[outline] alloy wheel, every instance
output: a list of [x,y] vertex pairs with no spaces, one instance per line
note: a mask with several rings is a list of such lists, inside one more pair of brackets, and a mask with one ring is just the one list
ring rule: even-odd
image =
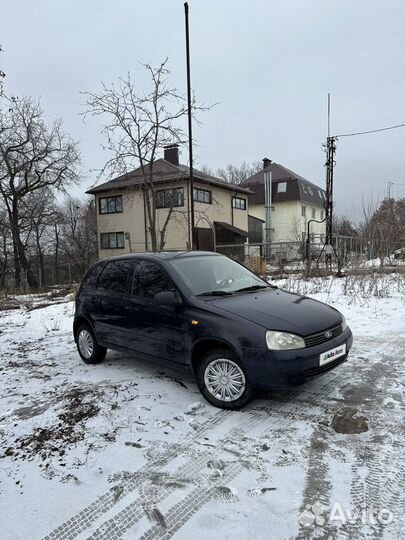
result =
[[224,402],[230,402],[235,401],[241,397],[245,390],[246,386],[246,381],[245,376],[240,366],[236,363],[229,359],[223,358],[219,358],[209,363],[204,372],[204,382],[207,389],[210,394],[217,399]]
[[84,358],[88,359],[92,356],[94,349],[94,345],[92,336],[88,330],[82,329],[78,336],[78,346],[81,353]]

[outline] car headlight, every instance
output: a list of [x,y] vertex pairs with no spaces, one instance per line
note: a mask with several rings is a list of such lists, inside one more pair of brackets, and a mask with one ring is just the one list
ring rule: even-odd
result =
[[270,330],[266,332],[266,337],[267,347],[272,350],[287,350],[303,348],[305,347],[305,342],[303,338],[297,335],[289,333],[277,331],[270,331]]
[[347,323],[345,318],[342,314],[342,331],[344,331],[347,327]]

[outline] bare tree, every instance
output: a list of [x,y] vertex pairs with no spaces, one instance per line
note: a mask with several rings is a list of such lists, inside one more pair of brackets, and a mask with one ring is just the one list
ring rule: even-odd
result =
[[10,230],[8,226],[8,222],[5,210],[0,206],[0,271],[0,290],[7,289],[7,277],[10,273],[11,269],[9,263],[9,250],[11,237],[10,234]]
[[[159,150],[165,145],[185,142],[185,136],[181,121],[187,116],[187,101],[177,90],[169,85],[169,72],[166,59],[156,69],[148,64],[143,65],[151,81],[151,89],[146,92],[139,90],[129,74],[124,78],[120,78],[117,85],[102,85],[102,90],[98,93],[86,92],[87,102],[87,112],[83,115],[102,116],[109,120],[102,131],[107,141],[104,147],[112,154],[100,173],[110,177],[121,174],[125,174],[140,166],[143,176],[143,189],[145,194],[146,210],[152,250],[162,249],[165,242],[165,235],[168,224],[173,212],[173,204],[169,209],[165,219],[158,232],[156,205],[156,193],[154,183],[154,164]],[[207,109],[196,103],[194,97],[192,107],[193,111]]]
[[229,164],[224,168],[217,169],[216,174],[218,177],[229,183],[236,184],[241,184],[248,178],[262,169],[263,165],[261,161],[257,161],[250,163],[244,161],[241,165],[237,166]]
[[334,219],[333,226],[333,234],[341,236],[354,237],[358,235],[358,231],[355,225],[349,217],[345,216],[338,216]]
[[55,219],[52,225],[53,247],[53,267],[55,271],[55,278],[57,284],[59,278],[58,263],[59,265],[60,248],[62,231],[63,217],[63,210],[59,207],[55,209]]
[[12,237],[16,288],[21,285],[21,270],[25,270],[29,287],[38,287],[38,282],[31,269],[21,231],[21,215],[22,205],[34,192],[49,187],[62,191],[69,185],[78,180],[77,170],[79,155],[76,143],[62,131],[61,121],[47,123],[38,101],[28,97],[10,99],[4,96],[1,98],[0,117],[0,195],[4,203]]
[[380,266],[383,267],[386,259],[390,257],[395,249],[402,247],[405,242],[405,219],[404,215],[405,207],[405,199],[396,200],[392,198],[387,198],[378,203],[374,204],[373,201],[363,202],[363,221],[360,227],[362,234],[368,238],[370,252],[369,257],[376,256],[380,259]]
[[[2,95],[3,91],[3,82],[5,77],[5,73],[0,66],[0,96]],[[1,43],[0,46],[0,53],[4,52],[3,51]]]
[[97,259],[97,241],[96,218],[95,203],[93,198],[88,198],[83,201],[72,197],[67,197],[60,208],[60,214],[62,219],[60,227],[57,234],[58,243],[60,251],[72,266],[73,270],[72,278],[75,280],[80,280],[89,266],[93,262]]
[[55,196],[51,188],[47,187],[34,191],[28,199],[28,197],[22,199],[21,210],[20,214],[21,218],[21,223],[20,230],[22,230],[26,239],[26,245],[32,248],[32,252],[35,253],[36,263],[38,270],[39,281],[41,286],[45,286],[45,256],[54,250],[54,245],[52,231],[58,216],[56,206]]

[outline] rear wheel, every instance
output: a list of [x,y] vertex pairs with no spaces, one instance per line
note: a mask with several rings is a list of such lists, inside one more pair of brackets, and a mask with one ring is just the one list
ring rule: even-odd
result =
[[229,349],[217,349],[207,353],[202,359],[197,367],[197,383],[202,394],[209,402],[215,406],[226,409],[238,409],[246,405],[253,397],[253,388],[249,381],[244,368],[237,357]]
[[101,362],[105,358],[107,349],[98,345],[95,338],[94,333],[92,329],[89,324],[84,323],[78,328],[77,335],[77,346],[79,354],[84,362],[88,364],[95,364]]

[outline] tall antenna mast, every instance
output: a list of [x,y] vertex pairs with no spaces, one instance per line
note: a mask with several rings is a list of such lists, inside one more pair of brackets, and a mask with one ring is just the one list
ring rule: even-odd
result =
[[330,93],[328,93],[328,137],[330,137]]

